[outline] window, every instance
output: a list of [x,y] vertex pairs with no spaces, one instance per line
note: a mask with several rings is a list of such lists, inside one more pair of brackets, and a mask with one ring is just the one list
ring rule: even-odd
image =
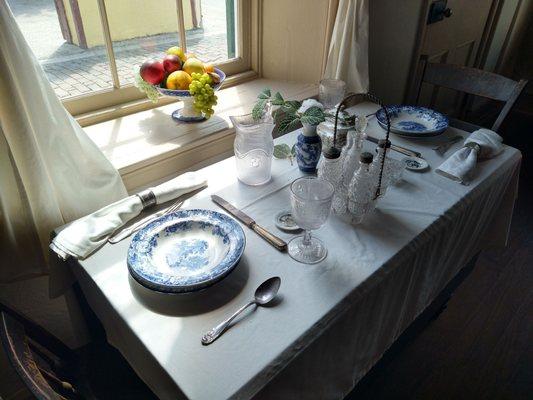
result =
[[7,0],[26,39],[40,62],[54,89],[71,113],[75,115],[143,98],[143,94],[133,87],[134,75],[143,61],[149,58],[161,58],[166,49],[173,46],[181,46],[188,53],[193,53],[206,62],[214,63],[230,75],[250,69],[249,33],[250,2],[245,0],[17,0]]

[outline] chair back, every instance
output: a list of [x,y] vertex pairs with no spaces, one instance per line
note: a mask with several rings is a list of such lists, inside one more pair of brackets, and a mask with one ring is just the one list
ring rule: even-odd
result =
[[[409,100],[417,105],[420,100],[422,82],[468,94],[502,102],[505,102],[491,129],[497,132],[504,120],[526,85],[528,80],[515,81],[506,77],[490,72],[474,68],[458,65],[428,62],[427,55],[420,58],[419,72],[413,83],[413,90]],[[434,108],[437,96],[433,95],[430,102],[429,107]],[[463,111],[467,108],[466,103],[466,99],[460,103]],[[466,123],[465,125],[470,125],[474,128],[474,125]]]
[[0,303],[0,340],[13,367],[31,393],[39,400],[74,399],[80,398],[73,386],[67,381],[69,367],[75,360],[75,354],[58,339],[38,325],[6,306]]

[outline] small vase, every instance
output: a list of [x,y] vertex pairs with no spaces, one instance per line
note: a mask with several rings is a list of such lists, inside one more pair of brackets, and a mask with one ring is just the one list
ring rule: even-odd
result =
[[296,146],[295,145],[297,163],[301,171],[307,173],[314,173],[316,170],[318,162],[320,158],[322,145],[320,137],[316,134],[316,125],[303,124],[303,131],[298,136]]

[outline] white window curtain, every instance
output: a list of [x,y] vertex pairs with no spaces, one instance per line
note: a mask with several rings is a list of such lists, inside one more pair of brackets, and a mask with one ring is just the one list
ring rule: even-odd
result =
[[47,273],[47,259],[50,234],[53,229],[127,195],[119,174],[77,123],[64,108],[54,92],[38,62],[25,40],[5,0],[0,0],[0,258],[0,283],[10,282]]
[[369,83],[368,58],[369,10],[369,0],[340,0],[338,7],[330,44],[324,77],[341,79],[346,82],[347,87],[347,91],[359,93],[368,91]]

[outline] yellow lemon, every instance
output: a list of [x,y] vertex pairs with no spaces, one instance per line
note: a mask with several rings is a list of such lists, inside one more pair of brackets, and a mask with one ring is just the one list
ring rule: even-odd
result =
[[203,63],[199,60],[195,58],[188,58],[185,62],[182,67],[183,71],[187,72],[188,74],[197,73],[203,74],[204,72],[204,67]]
[[166,88],[173,90],[188,90],[190,84],[192,80],[190,75],[184,71],[179,70],[173,72],[167,77],[166,84]]
[[185,61],[187,58],[184,52],[181,47],[175,46],[172,47],[166,50],[166,53],[171,55],[175,55],[179,57],[182,63],[185,62]]

